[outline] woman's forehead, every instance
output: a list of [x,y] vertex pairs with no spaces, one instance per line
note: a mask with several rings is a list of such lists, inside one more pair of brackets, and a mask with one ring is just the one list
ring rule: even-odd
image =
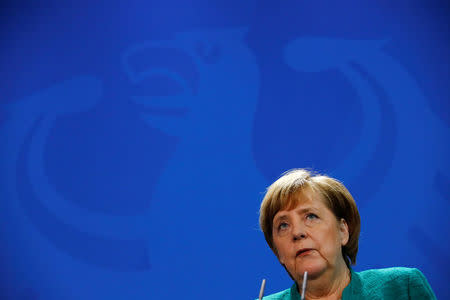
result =
[[302,214],[310,212],[313,212],[317,213],[321,212],[332,215],[335,215],[331,209],[328,206],[322,195],[317,192],[311,191],[305,192],[303,191],[295,195],[293,194],[284,204],[274,215],[271,222],[275,222],[275,221],[285,217],[292,212]]
[[310,206],[320,206],[320,204],[325,204],[320,194],[309,189],[306,189],[295,192],[288,197],[281,203],[280,207],[274,216],[283,211],[289,211],[295,209],[299,207]]
[[320,194],[314,191],[310,188],[304,188],[290,195],[287,200],[281,208],[280,210],[290,210],[295,208],[299,206],[299,205],[312,204],[318,201],[324,202]]

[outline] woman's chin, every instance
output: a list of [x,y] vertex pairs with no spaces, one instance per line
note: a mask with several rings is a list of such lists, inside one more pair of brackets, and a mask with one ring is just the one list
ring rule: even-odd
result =
[[320,263],[307,263],[309,264],[304,264],[299,268],[297,268],[297,277],[298,279],[302,279],[305,271],[308,272],[308,279],[314,279],[318,277],[326,271],[326,266]]

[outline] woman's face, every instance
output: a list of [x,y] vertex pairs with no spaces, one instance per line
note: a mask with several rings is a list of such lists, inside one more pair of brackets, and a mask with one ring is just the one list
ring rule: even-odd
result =
[[308,189],[297,194],[299,204],[291,210],[281,210],[274,216],[272,229],[274,245],[278,254],[278,258],[295,280],[300,280],[304,272],[308,270],[308,277],[312,279],[316,278],[327,272],[333,272],[346,267],[341,251],[341,247],[347,243],[349,237],[347,224],[343,219],[337,220],[332,211],[328,209],[321,197]]

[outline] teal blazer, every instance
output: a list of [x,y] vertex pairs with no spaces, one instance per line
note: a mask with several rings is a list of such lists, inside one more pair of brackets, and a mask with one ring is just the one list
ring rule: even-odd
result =
[[[423,274],[418,269],[397,267],[398,268],[376,269],[359,272],[355,272],[351,269],[351,279],[350,284],[344,289],[341,300],[365,299],[376,300],[374,299],[395,300],[418,299],[424,300],[437,299]],[[296,283],[291,288],[278,293],[267,296],[262,299],[266,300],[301,300]]]

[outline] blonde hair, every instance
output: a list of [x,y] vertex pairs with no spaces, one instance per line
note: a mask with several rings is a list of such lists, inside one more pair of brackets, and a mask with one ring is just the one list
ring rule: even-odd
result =
[[298,203],[298,197],[293,197],[293,195],[303,191],[305,189],[310,189],[321,196],[327,206],[333,213],[338,220],[343,219],[346,221],[349,231],[349,239],[346,245],[342,247],[342,254],[347,266],[354,265],[356,262],[360,229],[360,216],[355,202],[352,196],[342,183],[335,179],[324,175],[315,174],[305,169],[294,169],[283,173],[281,177],[269,186],[260,207],[260,216],[259,220],[261,229],[270,248],[277,254],[277,250],[274,246],[272,233],[273,219],[279,210],[294,208]]

